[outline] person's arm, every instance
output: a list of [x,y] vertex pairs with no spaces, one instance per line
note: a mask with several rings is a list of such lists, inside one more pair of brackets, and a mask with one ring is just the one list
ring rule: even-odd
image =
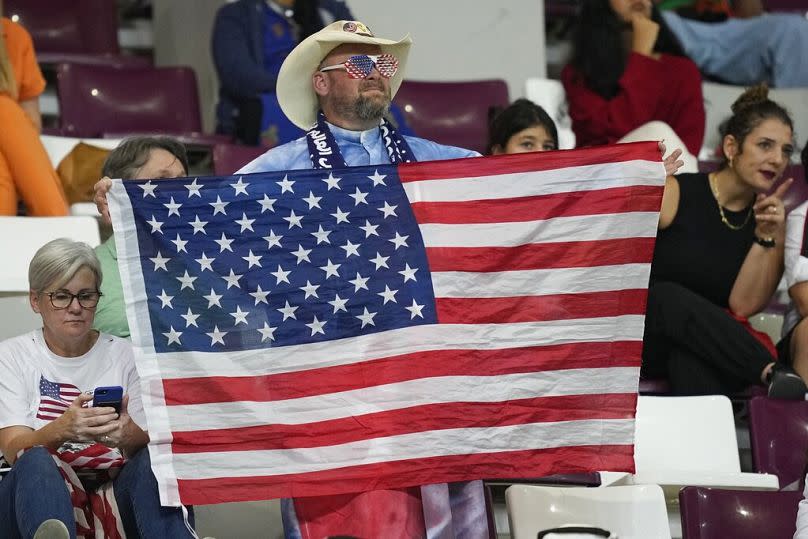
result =
[[806,485],[804,490],[803,499],[799,501],[796,521],[796,531],[793,539],[808,539],[808,474],[806,477]]
[[82,405],[92,399],[92,395],[82,394],[75,399],[64,413],[57,419],[36,430],[26,426],[11,426],[0,429],[0,450],[8,462],[13,465],[19,451],[32,446],[43,446],[55,449],[67,441],[86,441],[97,440],[103,436],[108,435],[119,427],[114,409],[109,407],[83,407]]
[[[790,179],[782,183],[771,196],[758,195],[758,199],[753,208],[757,225],[754,234],[761,239],[773,238],[775,242],[775,247],[765,247],[757,243],[753,243],[742,265],[729,296],[729,309],[739,316],[748,317],[762,310],[771,299],[783,273],[784,264],[785,218],[782,197],[794,180]],[[777,208],[777,213],[768,212],[771,207]]]
[[667,176],[660,211],[658,227],[662,231],[671,225],[678,211],[678,207],[680,198],[680,190],[678,180],[672,176]]
[[212,39],[212,52],[220,85],[231,95],[239,97],[255,97],[262,93],[275,91],[276,77],[267,72],[264,67],[256,61],[250,50],[248,21],[242,15],[242,6],[237,4],[224,5],[218,13],[214,25]]
[[565,89],[574,131],[582,144],[586,145],[587,141],[616,140],[625,135],[630,131],[652,120],[660,97],[665,91],[664,79],[661,75],[665,67],[660,61],[637,53],[630,53],[624,73],[618,81],[618,91],[614,97],[607,99],[587,87],[583,77],[570,65],[566,66],[562,73],[562,81]]
[[41,132],[42,126],[42,122],[38,97],[32,98],[20,101],[19,104],[38,132]]
[[801,318],[808,316],[808,252],[805,248],[806,237],[804,233],[808,208],[808,203],[804,203],[789,213],[786,223],[786,232],[784,262],[785,266],[784,275],[789,295]]
[[808,281],[803,281],[789,287],[788,290],[789,295],[795,306],[801,318],[808,316]]

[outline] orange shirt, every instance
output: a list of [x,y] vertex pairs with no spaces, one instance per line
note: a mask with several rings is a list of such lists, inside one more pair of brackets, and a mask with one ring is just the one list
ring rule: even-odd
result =
[[23,27],[7,18],[3,17],[0,21],[7,51],[18,88],[18,101],[24,101],[39,96],[45,88],[46,83],[37,63],[32,40],[30,35]]

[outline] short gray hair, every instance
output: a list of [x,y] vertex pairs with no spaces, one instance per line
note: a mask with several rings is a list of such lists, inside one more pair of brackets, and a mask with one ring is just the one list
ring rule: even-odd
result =
[[102,168],[102,175],[111,178],[132,179],[138,171],[148,160],[152,149],[162,149],[170,153],[180,162],[184,173],[188,174],[189,164],[186,149],[184,145],[176,139],[165,136],[136,136],[125,139],[108,155]]
[[65,238],[60,238],[51,241],[42,246],[35,254],[30,263],[28,275],[30,289],[38,293],[43,292],[47,286],[58,288],[70,281],[81,268],[85,267],[91,270],[96,276],[96,286],[100,287],[102,280],[102,272],[100,263],[93,249],[85,243],[75,241]]

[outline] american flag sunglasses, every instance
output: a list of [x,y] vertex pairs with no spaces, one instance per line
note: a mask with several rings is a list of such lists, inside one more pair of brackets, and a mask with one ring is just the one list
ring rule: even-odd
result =
[[345,69],[349,77],[355,79],[363,79],[370,75],[375,65],[381,76],[387,78],[391,78],[397,72],[399,61],[393,54],[381,54],[379,55],[356,55],[352,56],[346,61],[340,64],[324,67],[319,70],[322,72],[338,69]]

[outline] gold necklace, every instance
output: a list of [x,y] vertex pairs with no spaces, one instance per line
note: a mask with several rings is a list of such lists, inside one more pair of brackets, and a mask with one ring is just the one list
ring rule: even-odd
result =
[[708,177],[712,191],[718,207],[720,216],[722,223],[732,230],[734,231],[738,231],[744,228],[749,221],[753,212],[751,205],[748,211],[746,217],[741,225],[734,225],[730,223],[725,214],[722,206],[720,202],[720,194],[717,187],[717,175],[714,173],[710,173]]

